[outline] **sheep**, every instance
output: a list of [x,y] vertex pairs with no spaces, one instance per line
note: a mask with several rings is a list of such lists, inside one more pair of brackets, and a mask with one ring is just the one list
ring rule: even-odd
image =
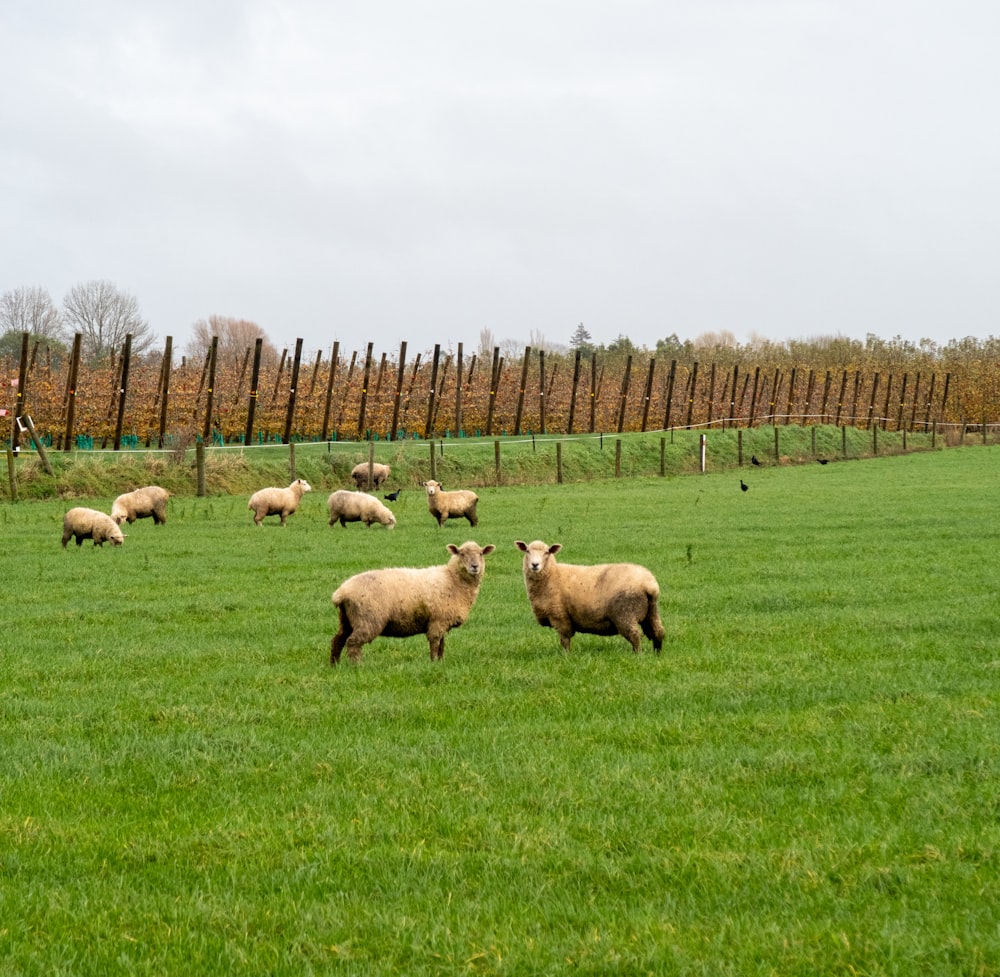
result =
[[[361,462],[352,469],[351,476],[358,490],[368,488],[369,470],[369,462]],[[372,485],[377,491],[383,483],[388,480],[391,470],[390,466],[379,463],[371,463],[371,470]]]
[[645,567],[631,563],[591,565],[558,564],[554,556],[563,546],[558,543],[548,545],[538,539],[529,544],[519,540],[515,544],[523,554],[523,576],[529,602],[538,624],[558,631],[564,652],[569,652],[572,637],[576,632],[609,636],[620,635],[630,642],[635,653],[639,652],[642,633],[652,641],[654,650],[660,653],[665,632],[658,611],[659,585],[654,575]]
[[442,527],[447,519],[465,517],[473,528],[478,525],[478,518],[476,508],[478,501],[478,495],[470,490],[443,491],[440,484],[434,480],[428,480],[420,484],[425,486],[427,495],[428,507],[431,514]]
[[65,513],[61,546],[65,549],[70,538],[75,537],[76,546],[81,546],[84,539],[93,539],[93,546],[103,546],[104,541],[110,542],[113,547],[123,545],[124,536],[119,525],[110,515],[93,509],[82,507],[74,507]]
[[250,497],[248,504],[248,509],[254,512],[254,524],[260,526],[264,518],[269,515],[280,515],[281,526],[286,526],[287,516],[294,513],[297,509],[304,493],[311,491],[311,486],[304,479],[297,479],[286,488],[270,487],[259,490]]
[[166,522],[166,507],[170,494],[164,489],[158,486],[147,486],[118,496],[112,505],[111,516],[119,526],[126,521],[130,524],[141,518],[153,517],[155,526]]
[[447,564],[423,568],[390,568],[365,571],[345,580],[332,595],[332,602],[339,611],[339,629],[331,641],[331,665],[337,665],[344,647],[352,663],[361,661],[362,647],[379,637],[407,637],[424,633],[427,637],[432,661],[443,658],[445,637],[449,630],[465,623],[478,594],[485,570],[485,557],[496,550],[494,545],[481,546],[473,540],[459,546],[448,544],[447,549],[451,556]]
[[374,496],[363,492],[336,490],[328,497],[329,525],[334,526],[338,520],[343,527],[349,522],[361,521],[370,528],[371,523],[377,522],[391,529],[395,527],[396,518],[393,512]]

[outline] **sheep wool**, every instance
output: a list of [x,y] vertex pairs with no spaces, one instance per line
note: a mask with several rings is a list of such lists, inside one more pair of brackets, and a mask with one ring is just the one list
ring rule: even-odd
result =
[[361,661],[363,646],[381,636],[399,638],[423,634],[427,636],[432,661],[442,659],[444,652],[444,641],[448,631],[465,623],[478,594],[485,571],[485,557],[495,551],[493,544],[482,547],[474,541],[468,541],[459,546],[448,544],[447,551],[452,555],[446,564],[424,568],[389,568],[365,571],[344,581],[332,595],[332,603],[338,608],[339,629],[331,641],[331,664],[336,666],[345,647],[352,663]]
[[535,618],[541,626],[553,628],[559,635],[564,652],[569,652],[572,636],[577,633],[624,637],[638,654],[643,633],[652,641],[654,650],[660,653],[665,633],[658,610],[659,586],[654,575],[645,567],[631,563],[588,565],[558,564],[554,556],[563,546],[558,543],[548,545],[539,539],[527,544],[519,540],[514,543],[523,554],[523,574],[527,595]]
[[[372,487],[378,489],[387,481],[391,472],[390,466],[379,463],[371,463]],[[362,462],[355,466],[350,475],[359,491],[368,487],[369,467],[369,462]]]
[[423,483],[426,489],[429,512],[442,527],[449,518],[466,518],[472,527],[476,527],[478,523],[477,508],[478,496],[470,490],[443,491],[440,484],[434,480],[428,480]]
[[69,540],[74,537],[77,546],[81,546],[84,539],[93,539],[93,546],[103,546],[103,542],[109,542],[113,546],[123,545],[124,536],[120,527],[110,515],[93,509],[82,507],[70,508],[64,517],[62,547],[66,548]]
[[253,518],[255,525],[260,526],[265,517],[271,515],[280,515],[280,526],[286,526],[287,517],[296,512],[303,494],[312,490],[310,485],[304,479],[297,479],[286,488],[272,487],[262,489],[254,493],[249,499],[248,507],[254,514]]
[[146,486],[118,496],[112,505],[111,516],[119,526],[126,521],[130,524],[138,519],[152,517],[156,526],[166,522],[166,509],[169,493],[160,486]]
[[369,528],[374,521],[391,529],[395,527],[396,519],[395,514],[377,498],[370,494],[356,491],[336,490],[328,497],[329,525],[333,526],[339,521],[342,527],[349,522],[362,522]]

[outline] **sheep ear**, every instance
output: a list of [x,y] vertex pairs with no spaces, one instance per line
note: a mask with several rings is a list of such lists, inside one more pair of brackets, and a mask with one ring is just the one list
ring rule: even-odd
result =
[[496,548],[494,544],[489,544],[482,548],[482,554],[485,556],[490,554],[494,552]]
[[515,545],[517,549],[523,552],[526,552],[528,547],[526,543],[520,540],[515,541]]
[[548,547],[548,552],[551,556],[555,554],[562,549],[562,544],[558,543],[554,543]]
[[448,552],[456,556],[459,552],[459,548],[454,544],[447,544],[446,548]]

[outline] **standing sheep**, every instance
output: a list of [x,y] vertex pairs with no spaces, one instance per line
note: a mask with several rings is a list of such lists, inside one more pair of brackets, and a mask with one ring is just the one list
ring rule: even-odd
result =
[[254,512],[254,523],[259,527],[265,517],[271,515],[280,515],[281,526],[286,526],[287,516],[294,513],[297,509],[304,493],[311,491],[311,486],[304,479],[297,479],[286,488],[270,487],[259,490],[249,498],[248,509]]
[[124,537],[119,525],[107,514],[93,509],[82,507],[76,507],[69,510],[64,517],[62,540],[62,547],[66,548],[71,537],[75,537],[76,546],[81,546],[84,539],[93,539],[93,545],[103,547],[105,541],[110,542],[112,546],[122,546]]
[[523,553],[523,575],[528,598],[537,621],[544,627],[551,627],[559,634],[564,651],[568,652],[573,634],[621,635],[630,642],[635,653],[639,652],[642,633],[652,641],[654,650],[660,653],[665,632],[658,611],[659,585],[653,574],[645,567],[630,563],[591,565],[558,564],[554,556],[562,547],[558,543],[549,545],[539,540],[527,544],[519,540],[515,544]]
[[[372,486],[377,490],[387,481],[391,472],[390,466],[379,463],[371,463]],[[368,488],[369,462],[362,462],[355,466],[351,472],[351,476],[358,490]]]
[[429,512],[442,527],[448,518],[466,518],[472,527],[478,526],[478,519],[476,509],[478,501],[478,495],[470,490],[443,491],[440,484],[434,480],[428,480],[422,483],[426,489]]
[[452,555],[447,564],[423,568],[390,568],[366,571],[349,578],[332,594],[332,602],[339,610],[339,629],[331,641],[331,665],[337,664],[345,647],[352,662],[361,661],[362,646],[380,637],[407,637],[426,633],[432,661],[443,658],[445,637],[449,630],[465,623],[478,594],[485,570],[485,557],[496,549],[492,544],[481,548],[475,541],[467,541],[460,547],[449,543],[447,549]]
[[119,526],[126,521],[130,524],[141,518],[153,517],[155,526],[166,522],[166,508],[170,493],[158,486],[147,486],[117,497],[112,505],[111,516]]
[[395,527],[396,521],[394,513],[373,495],[357,491],[337,490],[328,497],[329,525],[334,526],[339,519],[340,525],[346,527],[347,522],[364,522],[369,529],[372,522],[377,522],[391,529]]

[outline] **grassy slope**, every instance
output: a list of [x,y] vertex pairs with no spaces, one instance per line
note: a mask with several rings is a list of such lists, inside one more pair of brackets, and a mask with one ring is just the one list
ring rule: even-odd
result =
[[[403,494],[397,530],[326,527],[321,492],[309,496],[286,530],[253,527],[243,498],[174,499],[167,527],[136,523],[122,550],[58,549],[62,502],[0,506],[6,579],[41,585],[16,601],[1,643],[3,734],[0,746],[0,973],[561,973],[952,973],[1000,973],[1000,943],[991,896],[998,884],[997,543],[1000,499],[993,448],[874,460],[749,471],[744,495],[734,474],[554,486],[482,488],[481,526],[436,529],[417,494]],[[360,667],[328,667],[332,588],[348,574],[375,564],[440,562],[444,543],[472,537],[499,545],[469,624],[450,635],[443,665],[430,664],[424,639],[376,642]],[[632,656],[624,641],[578,636],[567,658],[553,632],[536,627],[526,604],[514,538],[561,540],[566,561],[641,559],[660,577],[668,636],[663,656]]]

